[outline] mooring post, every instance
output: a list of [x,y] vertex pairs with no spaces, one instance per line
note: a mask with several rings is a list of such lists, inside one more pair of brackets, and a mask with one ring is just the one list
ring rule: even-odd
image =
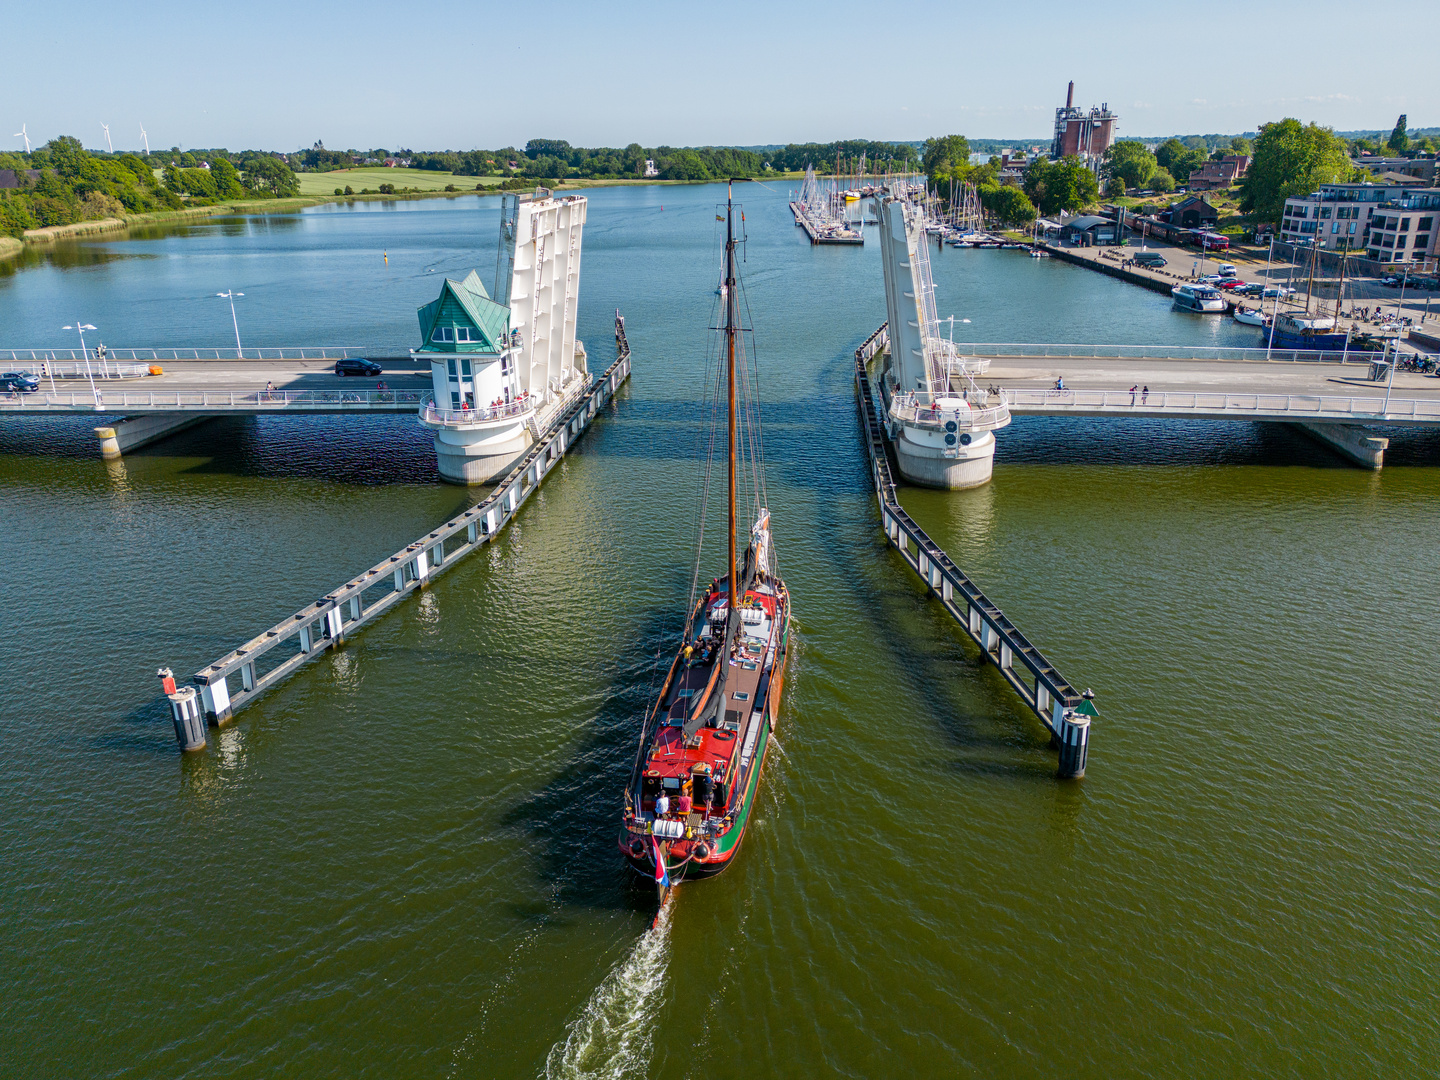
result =
[[1091,717],[1087,712],[1094,712],[1090,703],[1094,695],[1087,689],[1084,695],[1083,712],[1078,709],[1066,709],[1059,700],[1054,702],[1052,716],[1052,726],[1059,753],[1057,777],[1064,779],[1080,779],[1084,776],[1088,754],[1088,740]]
[[177,689],[171,669],[162,668],[156,671],[170,705],[177,742],[182,752],[204,749],[206,745],[206,731],[195,689],[188,687]]
[[336,606],[329,609],[325,615],[325,623],[326,633],[337,645],[343,641],[342,626],[342,615],[340,607]]

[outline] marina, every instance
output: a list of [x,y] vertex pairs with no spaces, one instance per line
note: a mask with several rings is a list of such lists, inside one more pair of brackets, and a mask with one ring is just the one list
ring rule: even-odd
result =
[[[1384,399],[1364,363],[1255,352],[1257,330],[1174,313],[1169,298],[1065,263],[985,250],[931,260],[938,311],[972,318],[957,354],[985,357],[1010,406],[988,484],[958,492],[901,485],[906,562],[886,534],[857,400],[854,348],[887,318],[878,245],[819,259],[780,195],[747,194],[749,290],[764,367],[769,496],[795,610],[784,710],[739,861],[716,881],[679,890],[654,928],[655,892],[617,853],[618,801],[687,612],[703,344],[714,288],[715,187],[590,191],[578,338],[606,342],[618,307],[634,350],[632,375],[495,540],[431,573],[428,585],[250,701],[199,753],[179,755],[155,667],[199,673],[308,597],[324,597],[470,511],[479,493],[441,481],[418,401],[396,414],[233,411],[105,463],[96,451],[95,411],[0,416],[6,550],[95,573],[14,572],[0,582],[0,601],[34,636],[0,638],[3,670],[34,670],[33,641],[52,642],[44,678],[9,679],[0,691],[14,758],[6,770],[11,1014],[8,1032],[51,1074],[220,1072],[242,1057],[253,1071],[570,1077],[640,1059],[647,1074],[803,1072],[817,1060],[849,1073],[1134,1075],[1198,1068],[1220,1073],[1407,1075],[1422,1071],[1436,1041],[1425,998],[1426,882],[1435,866],[1434,732],[1413,720],[1434,656],[1434,560],[1403,554],[1436,544],[1434,429],[1394,423],[1383,471],[1356,470],[1288,425],[1242,419],[1242,392]],[[256,347],[338,340],[385,358],[414,345],[416,308],[494,257],[498,199],[246,219],[91,245],[0,281],[6,345],[61,344],[44,298],[57,289],[110,339],[178,349],[225,342],[230,313],[207,340],[202,302],[173,301],[174,281],[242,275]],[[1059,669],[1094,685],[1104,714],[1083,783],[1060,782],[1049,730],[929,586],[944,554]],[[738,1023],[716,1036],[715,1016],[764,1017],[778,996],[803,1023]],[[1425,409],[1423,377],[1398,373],[1389,404]],[[856,971],[886,1010],[855,1007]],[[1411,634],[1399,662],[1381,648],[1399,625]],[[390,267],[354,264],[384,238]],[[105,1016],[104,1040],[75,1039]],[[1264,627],[1267,650],[1236,626]],[[1061,373],[1073,400],[1047,390]]]

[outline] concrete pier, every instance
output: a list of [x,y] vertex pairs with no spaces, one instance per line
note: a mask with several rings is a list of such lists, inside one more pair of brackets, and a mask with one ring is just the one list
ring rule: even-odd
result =
[[1352,462],[1367,468],[1380,469],[1383,465],[1384,451],[1388,449],[1389,439],[1373,435],[1362,426],[1336,423],[1301,422],[1295,426],[1310,437],[1332,449]]
[[146,414],[126,417],[113,425],[95,427],[95,433],[99,441],[102,458],[107,461],[119,460],[125,452],[143,447],[212,418],[208,415],[172,414]]

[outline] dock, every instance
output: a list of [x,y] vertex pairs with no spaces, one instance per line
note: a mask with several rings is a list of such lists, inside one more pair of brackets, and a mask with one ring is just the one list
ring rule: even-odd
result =
[[897,496],[878,405],[867,373],[867,362],[888,345],[887,327],[883,325],[854,352],[857,399],[883,527],[888,540],[980,650],[1051,735],[1059,750],[1058,777],[1071,780],[1083,777],[1087,763],[1090,722],[1095,713],[1090,692],[1080,693],[903,509]]
[[[311,660],[342,645],[347,638],[387,612],[412,593],[425,588],[436,575],[495,538],[505,529],[550,471],[583,434],[631,373],[631,358],[623,320],[617,313],[615,330],[617,358],[540,436],[484,500],[194,673],[193,679],[199,688],[205,718],[216,727]],[[176,717],[177,736],[182,730],[179,698],[194,690],[171,691],[167,688]],[[183,749],[199,749],[204,741],[182,738]],[[229,680],[238,676],[240,687],[232,688]]]
[[820,245],[828,244],[835,245],[863,245],[864,241],[863,234],[855,230],[833,226],[824,227],[816,223],[799,202],[790,202],[790,208],[795,217],[797,225],[804,229],[813,244]]

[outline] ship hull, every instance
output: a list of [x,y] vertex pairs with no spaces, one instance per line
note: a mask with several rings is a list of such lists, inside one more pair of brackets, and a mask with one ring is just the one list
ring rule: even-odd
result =
[[1287,332],[1276,327],[1272,347],[1291,350],[1331,351],[1344,351],[1347,339],[1345,334],[1312,334],[1306,335]]
[[[770,677],[764,720],[761,722],[754,755],[756,764],[751,769],[731,826],[723,833],[668,843],[667,863],[673,884],[717,876],[733,864],[740,850],[755,807],[783,697],[785,672],[789,645],[787,596],[784,614],[786,622]],[[651,837],[622,828],[618,837],[619,850],[633,870],[648,881],[655,880],[654,845]],[[711,849],[705,859],[692,857],[694,846],[702,841]]]

